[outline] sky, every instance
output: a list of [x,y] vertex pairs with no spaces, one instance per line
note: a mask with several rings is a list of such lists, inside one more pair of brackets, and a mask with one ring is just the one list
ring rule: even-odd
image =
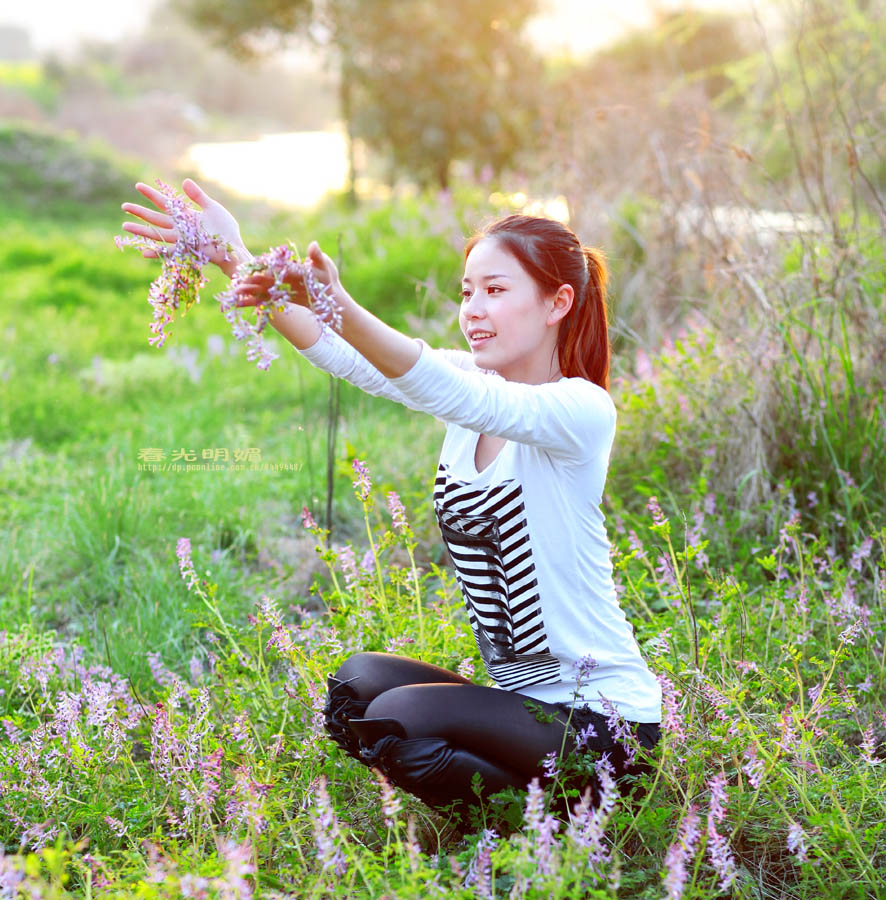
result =
[[[114,40],[137,31],[144,26],[152,10],[161,0],[78,0],[72,3],[61,0],[0,0],[0,24],[23,26],[30,31],[33,44],[37,51],[70,51],[83,39]],[[529,33],[542,50],[554,53],[568,52],[578,56],[604,45],[629,29],[650,23],[656,10],[665,10],[687,5],[679,0],[541,0],[542,14],[530,24]],[[712,9],[749,8],[752,0],[693,0],[693,6]]]

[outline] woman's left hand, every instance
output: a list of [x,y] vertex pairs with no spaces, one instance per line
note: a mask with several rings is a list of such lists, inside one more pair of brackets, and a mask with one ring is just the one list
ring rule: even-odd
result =
[[[256,306],[267,303],[269,299],[268,291],[274,283],[274,277],[262,271],[248,276],[242,280],[236,289],[237,298],[236,307]],[[317,242],[313,241],[308,248],[307,258],[311,265],[314,278],[322,284],[329,285],[333,295],[339,295],[343,290],[337,269],[331,258],[323,252]],[[307,307],[311,305],[303,278],[294,270],[285,276],[284,280],[291,290],[290,301]]]

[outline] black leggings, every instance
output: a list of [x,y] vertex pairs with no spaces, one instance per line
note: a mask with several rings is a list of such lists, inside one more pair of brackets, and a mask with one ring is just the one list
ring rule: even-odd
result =
[[[575,709],[570,720],[570,705],[546,703],[519,693],[474,684],[458,674],[424,662],[387,653],[363,652],[351,656],[330,680],[330,698],[343,691],[353,695],[345,707],[338,703],[344,719],[360,739],[346,748],[347,731],[332,727],[327,704],[327,726],[335,739],[357,759],[385,770],[381,762],[389,761],[391,780],[425,799],[416,787],[421,781],[435,778],[455,796],[470,798],[458,780],[459,758],[466,773],[475,765],[492,793],[507,784],[524,789],[534,776],[544,783],[542,761],[547,754],[565,755],[575,749],[575,734],[590,722],[597,734],[585,744],[591,750],[606,752],[615,769],[615,777],[649,771],[649,765],[627,762],[625,748],[610,735],[604,716],[588,708]],[[634,730],[640,743],[651,750],[660,736],[658,723],[642,723]],[[411,775],[398,781],[399,772],[392,758],[409,769],[408,749],[421,751],[422,763]],[[455,752],[445,773],[436,771],[439,766],[430,765],[432,758]],[[396,745],[399,753],[372,753],[380,738],[388,741],[387,750]],[[552,721],[539,721],[535,709],[527,708],[527,702],[544,713]]]

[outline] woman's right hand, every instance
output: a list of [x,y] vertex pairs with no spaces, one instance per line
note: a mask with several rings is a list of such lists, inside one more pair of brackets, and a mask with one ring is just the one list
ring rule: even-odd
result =
[[[252,257],[241,239],[239,224],[227,209],[211,197],[191,179],[187,178],[183,183],[183,191],[202,211],[200,216],[203,227],[209,234],[219,236],[222,244],[210,243],[204,248],[209,260],[217,265],[230,277],[238,265]],[[122,226],[125,231],[152,239],[172,243],[177,240],[178,234],[171,217],[168,213],[164,196],[161,192],[142,182],[136,184],[136,189],[155,205],[160,212],[130,202],[122,203],[122,209],[146,223],[126,221]],[[143,250],[143,257],[156,257],[157,253],[151,250]],[[228,252],[225,243],[233,247],[233,252]]]

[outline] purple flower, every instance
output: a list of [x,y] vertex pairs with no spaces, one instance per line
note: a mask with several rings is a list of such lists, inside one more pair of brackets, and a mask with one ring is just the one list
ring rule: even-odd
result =
[[303,527],[308,530],[315,530],[318,526],[307,506],[303,506],[302,513],[301,512]]
[[724,789],[726,782],[726,778],[725,774],[721,773],[712,778],[708,783],[708,787],[711,794],[710,801],[710,811],[716,822],[722,822],[725,815],[725,809],[728,799]]
[[700,834],[698,825],[699,819],[695,805],[691,804],[686,815],[681,823],[676,841],[671,844],[665,859],[665,864],[667,871],[665,878],[665,887],[667,891],[668,900],[678,900],[682,897],[687,875],[686,869],[688,864],[694,857],[696,844]]
[[662,692],[663,710],[663,717],[662,722],[663,730],[672,734],[676,740],[683,742],[687,740],[683,718],[679,708],[680,700],[680,693],[671,680],[664,674],[656,673],[656,677],[660,684]]
[[[239,266],[235,272],[228,289],[215,296],[226,319],[232,324],[234,337],[238,340],[247,340],[247,360],[258,360],[257,366],[264,371],[278,355],[264,345],[264,331],[273,313],[284,314],[289,307],[298,303],[292,299],[293,293],[288,280],[300,277],[305,288],[309,305],[324,330],[329,324],[337,331],[341,331],[341,308],[334,300],[329,285],[322,284],[314,275],[313,264],[296,256],[291,246],[281,245]],[[259,272],[272,277],[274,281],[268,289],[268,301],[257,304],[255,325],[242,318],[237,302],[237,290],[246,278]]]
[[476,846],[475,853],[470,863],[467,875],[464,882],[466,887],[473,887],[477,895],[488,900],[493,897],[493,886],[491,880],[491,855],[497,844],[499,836],[495,830],[485,828]]
[[663,526],[667,521],[662,511],[656,496],[651,496],[647,503],[647,510],[652,515],[654,526]]
[[388,508],[392,516],[392,523],[394,528],[401,533],[405,533],[408,527],[406,516],[405,508],[396,492],[390,491],[387,495],[387,502]]
[[386,827],[390,828],[394,826],[396,817],[401,809],[401,802],[394,789],[384,774],[376,768],[372,768],[379,782],[381,795],[382,807],[385,818],[385,823]]
[[336,875],[342,875],[348,870],[341,844],[341,830],[328,794],[326,776],[320,775],[314,797],[314,809],[311,815],[316,849],[323,871],[333,870]]
[[338,560],[345,577],[345,584],[348,589],[352,589],[359,579],[359,574],[357,570],[357,564],[353,548],[349,543],[338,551]]
[[876,742],[873,722],[871,722],[867,729],[863,733],[863,738],[861,743],[862,751],[862,757],[868,765],[875,765],[884,761],[874,757],[874,753]]
[[547,779],[556,777],[558,766],[557,753],[556,751],[552,751],[545,755],[543,765],[543,773]]
[[355,458],[351,466],[358,477],[353,481],[353,485],[360,499],[365,502],[369,495],[371,488],[371,482],[368,470],[363,462]]
[[795,822],[791,822],[789,828],[786,842],[788,851],[796,856],[797,862],[804,862],[808,860],[805,844],[805,833],[801,826]]
[[582,657],[572,665],[576,672],[578,680],[583,683],[587,681],[590,677],[591,672],[600,664],[589,654]]
[[581,750],[587,746],[589,740],[593,737],[599,737],[592,723],[589,722],[587,726],[579,731],[576,737],[576,749]]
[[712,865],[720,878],[719,888],[723,891],[727,891],[738,875],[737,866],[726,838],[717,831],[715,824],[715,814],[713,810],[708,814],[707,823],[708,840],[707,845],[708,855]]
[[199,579],[196,573],[191,557],[191,544],[188,538],[183,537],[178,539],[176,546],[176,554],[178,558],[180,570],[183,579],[187,580],[187,587],[189,591],[199,583]]
[[750,746],[744,750],[743,755],[748,761],[742,768],[753,788],[757,790],[760,786],[765,768],[764,763],[758,758],[755,744]]
[[472,679],[474,675],[474,662],[470,657],[466,657],[459,665],[457,669],[459,675],[468,680]]

